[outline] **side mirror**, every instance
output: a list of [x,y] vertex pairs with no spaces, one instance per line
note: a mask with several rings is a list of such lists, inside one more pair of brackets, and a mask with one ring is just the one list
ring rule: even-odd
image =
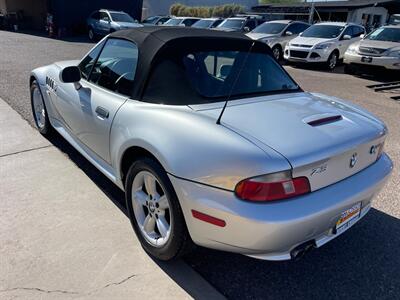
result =
[[294,34],[290,31],[286,31],[285,34],[287,36],[291,36]]
[[250,32],[250,28],[246,26],[247,27],[245,27],[242,29],[246,32]]
[[351,36],[349,35],[344,35],[342,39],[343,40],[350,40],[351,38]]
[[360,37],[362,39],[364,39],[365,35],[366,34],[361,34]]
[[65,67],[60,73],[60,78],[61,82],[66,83],[76,83],[80,81],[81,79],[81,74],[80,69],[76,66],[67,66],[69,67]]

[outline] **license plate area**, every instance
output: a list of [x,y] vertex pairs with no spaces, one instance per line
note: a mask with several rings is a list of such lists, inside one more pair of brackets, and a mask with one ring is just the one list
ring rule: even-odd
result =
[[371,63],[373,59],[372,57],[368,57],[365,56],[361,57],[361,60],[362,62]]
[[336,223],[334,230],[333,228],[333,233],[336,234],[340,234],[349,228],[353,225],[359,220],[361,213],[361,201],[350,208],[344,211]]

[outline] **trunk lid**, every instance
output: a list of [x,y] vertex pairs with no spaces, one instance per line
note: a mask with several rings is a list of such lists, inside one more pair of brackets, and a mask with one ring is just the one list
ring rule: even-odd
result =
[[[293,167],[293,177],[305,176],[309,178],[312,190],[318,189],[343,179],[360,171],[376,161],[378,151],[370,153],[371,147],[380,143],[385,139],[386,127],[371,115],[354,107],[325,96],[306,93],[294,93],[296,94],[277,95],[230,102],[223,115],[221,121],[223,125],[258,144],[264,145],[275,150],[285,157]],[[216,109],[213,113],[217,115],[221,111]],[[353,159],[356,163],[351,166]]]

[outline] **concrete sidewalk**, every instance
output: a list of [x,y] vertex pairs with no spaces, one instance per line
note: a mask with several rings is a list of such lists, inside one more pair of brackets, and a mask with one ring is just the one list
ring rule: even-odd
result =
[[0,299],[152,299],[223,298],[207,282],[182,261],[171,263],[156,263],[143,251],[131,228],[128,218],[92,180],[67,157],[32,128],[0,98]]

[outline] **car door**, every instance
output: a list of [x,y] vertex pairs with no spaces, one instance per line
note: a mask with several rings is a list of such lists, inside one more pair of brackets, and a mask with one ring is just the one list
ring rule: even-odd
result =
[[109,134],[114,117],[118,110],[125,102],[131,94],[133,86],[133,82],[136,70],[138,54],[137,46],[132,42],[120,39],[109,38],[106,42],[87,80],[82,80],[82,93],[81,97],[82,117],[83,117],[82,124],[86,123],[86,128],[80,131],[79,139],[94,152],[104,160],[110,163],[109,142]]
[[[355,40],[355,39],[353,36],[353,30],[354,26],[348,26],[343,32],[340,37],[338,45],[339,50],[340,54],[340,58],[342,58],[347,49]],[[351,37],[352,38],[348,40],[344,39],[344,36],[347,35]]]
[[93,29],[95,34],[100,34],[99,29],[100,13],[97,11],[93,13],[92,14],[89,19],[89,24]]
[[[60,82],[57,87],[55,96],[53,101],[59,116],[59,118],[63,125],[68,128],[73,135],[78,137],[83,129],[84,131],[85,125],[83,121],[81,97],[85,92],[83,87],[70,83],[62,83]],[[81,82],[88,78],[92,68],[94,65],[106,41],[103,40],[87,54],[79,64],[82,76]]]
[[[300,26],[299,28],[299,23],[293,23],[288,26],[287,27],[282,34],[282,37],[280,38],[281,42],[282,49],[285,49],[285,47],[288,41],[289,41],[298,35],[301,31]],[[288,32],[292,33],[289,36]]]
[[110,32],[111,26],[110,24],[111,20],[109,15],[105,12],[100,12],[99,28],[100,34],[105,35],[109,34]]
[[[254,19],[250,19],[246,21],[245,26],[243,26],[243,28],[246,32],[247,29],[247,32],[249,32],[253,30],[256,26],[256,21]],[[246,30],[244,29],[246,28]]]
[[79,65],[82,75],[82,79],[78,90],[75,83],[63,84],[63,88],[59,88],[58,103],[60,115],[75,137],[89,148],[106,162],[110,162],[109,143],[109,134],[114,117],[118,110],[129,97],[133,86],[133,80],[136,68],[138,53],[137,47],[134,43],[119,39],[112,38],[104,40],[83,59]]

